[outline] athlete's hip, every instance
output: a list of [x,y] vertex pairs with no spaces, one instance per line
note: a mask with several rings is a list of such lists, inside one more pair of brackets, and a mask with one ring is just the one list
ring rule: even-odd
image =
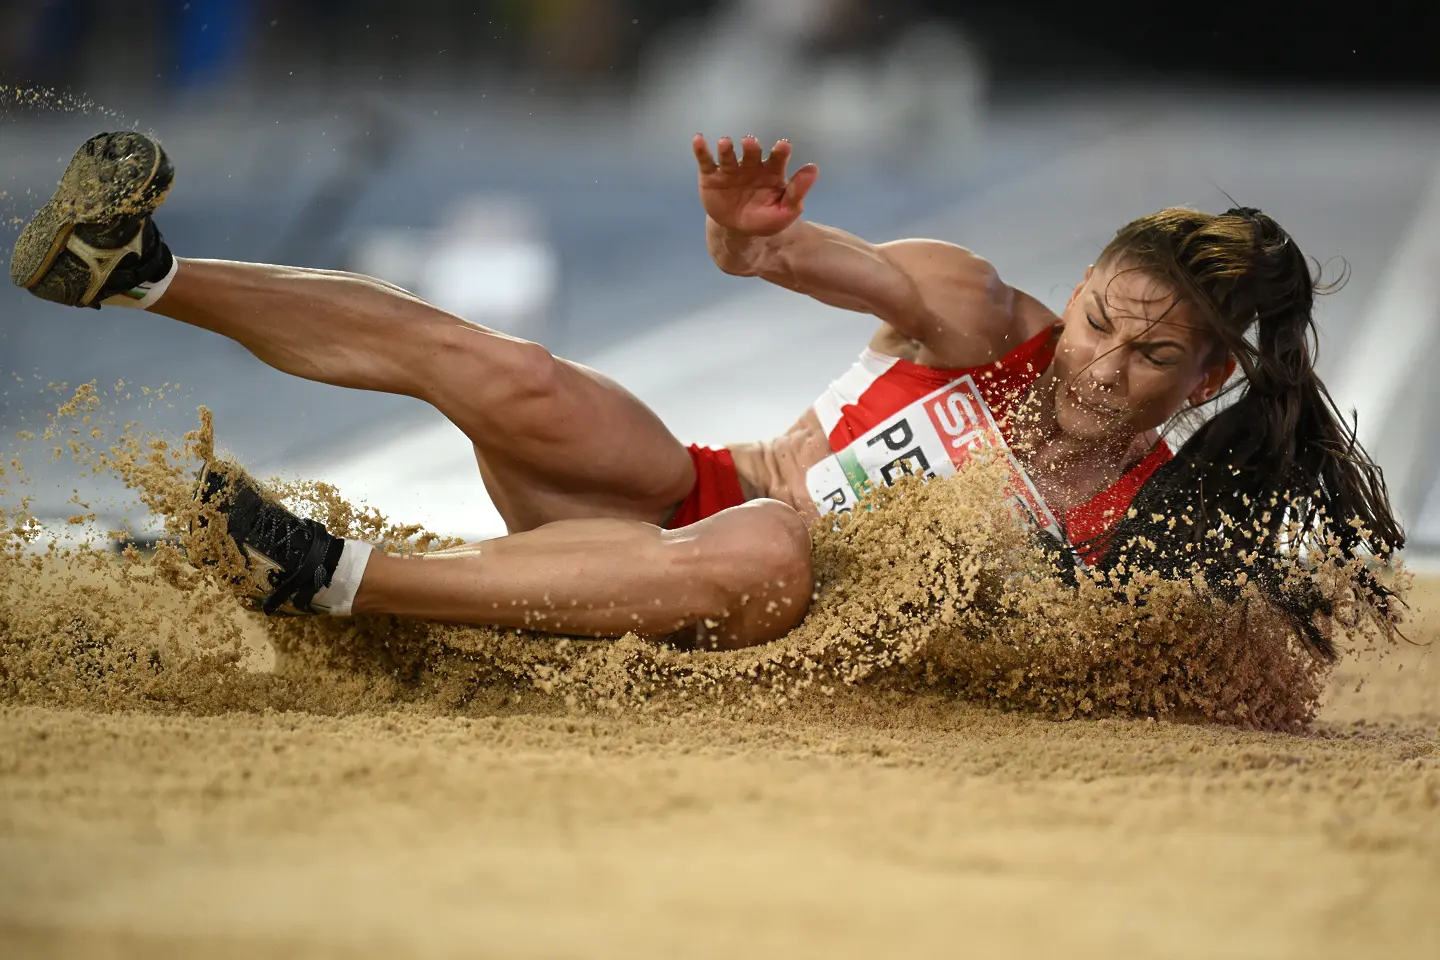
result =
[[821,444],[817,450],[812,443],[797,443],[793,431],[775,440],[739,443],[729,446],[746,500],[768,498],[784,502],[808,519],[818,518],[819,512],[809,493],[805,478],[808,470],[830,454],[828,445]]

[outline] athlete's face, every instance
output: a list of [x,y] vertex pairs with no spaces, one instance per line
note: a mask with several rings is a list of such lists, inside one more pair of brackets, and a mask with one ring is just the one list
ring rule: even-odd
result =
[[1177,303],[1172,286],[1117,263],[1087,269],[1086,277],[1075,290],[1062,317],[1063,327],[1055,358],[1055,411],[1060,428],[1069,435],[1097,438],[1133,436],[1160,426],[1187,404],[1205,402],[1218,391],[1234,368],[1192,310],[1185,303]]

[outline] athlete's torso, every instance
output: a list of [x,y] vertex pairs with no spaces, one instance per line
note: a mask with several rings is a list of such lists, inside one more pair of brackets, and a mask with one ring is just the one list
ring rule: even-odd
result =
[[1052,362],[1058,317],[1031,299],[1034,311],[1017,329],[1028,336],[1018,343],[997,344],[986,361],[962,368],[937,366],[923,348],[884,325],[848,371],[832,383],[790,429],[771,442],[732,447],[747,496],[780,498],[808,516],[850,508],[866,482],[886,482],[898,473],[949,476],[974,450],[994,445],[1014,466],[1016,495],[1044,526],[1057,525],[1076,543],[1102,533],[1127,506],[1142,482],[1171,455],[1162,442],[1138,451],[1135,462],[1113,483],[1091,496],[1068,498],[1044,476],[1038,479],[1050,492],[1049,505],[1029,477],[1033,466],[1013,454],[1012,414]]

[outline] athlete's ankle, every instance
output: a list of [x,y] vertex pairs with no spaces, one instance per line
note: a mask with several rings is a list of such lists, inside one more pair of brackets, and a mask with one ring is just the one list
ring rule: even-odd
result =
[[314,608],[338,616],[352,615],[354,602],[373,550],[369,544],[353,539],[345,539],[340,557],[336,563],[329,584],[317,591],[311,603]]
[[124,285],[101,301],[101,305],[143,309],[151,309],[166,292],[180,268],[180,261],[174,257],[157,228],[148,220],[143,228],[146,234],[144,248],[139,258],[132,263],[123,264],[116,272],[115,279],[121,280]]

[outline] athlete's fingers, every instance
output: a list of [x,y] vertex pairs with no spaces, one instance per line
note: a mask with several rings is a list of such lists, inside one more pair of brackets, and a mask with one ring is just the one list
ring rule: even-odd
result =
[[701,174],[714,172],[717,168],[716,162],[712,155],[704,135],[697,133],[692,141],[692,149]]
[[758,139],[753,136],[746,136],[741,140],[742,152],[742,165],[746,167],[760,167],[762,156],[762,148]]
[[717,140],[719,168],[724,171],[733,172],[738,168],[738,162],[735,153],[733,141],[728,137],[723,137]]
[[801,205],[805,197],[818,178],[818,166],[813,163],[807,163],[796,171],[787,184],[783,200],[787,206],[796,207]]
[[766,168],[771,172],[783,178],[791,155],[791,147],[788,141],[780,140],[773,146],[765,163]]

